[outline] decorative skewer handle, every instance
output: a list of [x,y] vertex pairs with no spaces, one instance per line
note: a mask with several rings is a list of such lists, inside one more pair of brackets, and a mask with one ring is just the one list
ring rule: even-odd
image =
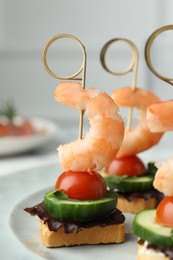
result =
[[[139,57],[138,50],[135,44],[131,41],[127,39],[121,38],[114,38],[106,43],[103,47],[100,54],[100,60],[103,67],[106,71],[114,75],[124,75],[128,73],[133,71],[134,72],[132,82],[132,88],[135,92],[137,78],[138,66]],[[108,50],[108,49],[113,43],[120,42],[118,41],[122,41],[126,43],[131,47],[132,51],[132,59],[130,64],[128,68],[124,70],[120,71],[111,71],[108,67],[105,60],[106,54]],[[133,108],[131,107],[130,106],[126,128],[128,132],[131,128],[131,125],[133,112]]]
[[[76,80],[81,81],[82,87],[85,88],[86,70],[86,52],[85,47],[79,39],[71,35],[67,34],[59,34],[50,39],[45,46],[42,53],[42,61],[45,69],[51,76],[61,80],[67,80],[71,79],[72,80]],[[64,77],[62,77],[54,73],[50,68],[47,63],[47,54],[48,50],[52,43],[61,38],[68,38],[73,40],[77,42],[81,48],[82,49],[83,57],[83,62],[81,66],[78,71],[71,75]],[[84,111],[80,111],[79,131],[79,138],[82,139],[83,125],[83,115]],[[76,77],[81,73],[82,73],[81,77]]]
[[153,32],[149,38],[148,38],[145,48],[145,59],[147,64],[149,68],[153,73],[155,76],[168,83],[172,85],[173,85],[173,78],[169,78],[162,75],[155,70],[152,64],[150,55],[151,51],[151,48],[152,44],[158,35],[159,35],[164,32],[168,30],[173,30],[173,25],[168,25],[163,27],[162,27]]

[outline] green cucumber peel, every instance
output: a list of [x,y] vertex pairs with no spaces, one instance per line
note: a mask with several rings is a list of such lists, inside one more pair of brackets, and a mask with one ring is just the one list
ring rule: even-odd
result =
[[149,210],[145,210],[138,213],[136,215],[133,222],[133,231],[137,236],[150,243],[154,245],[163,247],[164,248],[168,248],[173,246],[173,227],[167,227],[159,224],[155,222],[156,209],[150,209]]
[[125,175],[121,176],[115,176],[107,174],[103,168],[100,172],[100,173],[105,180],[106,182],[106,184],[109,190],[115,190],[123,192],[145,192],[145,191],[153,189],[153,182],[155,174],[157,170],[157,168],[154,164],[153,162],[149,162],[148,165],[148,167],[145,174],[138,176],[129,176]]
[[142,192],[153,189],[153,176],[146,175],[138,176],[139,177],[135,176],[130,177],[128,176],[116,176],[106,175],[102,175],[105,180],[107,187],[111,190],[115,190],[125,192]]
[[66,194],[63,192],[61,192],[57,190],[54,190],[48,193],[53,196],[54,196],[59,199],[64,200],[62,199],[66,200],[68,198],[67,194]]
[[56,219],[61,220],[70,221],[85,222],[92,221],[96,219],[102,218],[108,215],[115,209],[117,202],[118,195],[114,192],[107,192],[106,196],[103,198],[96,200],[82,200],[70,199],[64,192],[60,192],[56,190],[54,190],[45,194],[44,199],[44,207],[46,211],[47,212],[53,217]]

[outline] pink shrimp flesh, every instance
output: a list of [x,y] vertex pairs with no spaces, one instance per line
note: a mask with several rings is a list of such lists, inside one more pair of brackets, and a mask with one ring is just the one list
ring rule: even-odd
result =
[[147,124],[151,132],[159,132],[172,131],[173,129],[173,118],[172,114],[173,110],[173,100],[169,100],[169,101],[160,102],[149,106],[147,110]]
[[118,151],[117,157],[121,157],[133,155],[141,152],[146,150],[155,145],[159,142],[161,137],[162,137],[163,133],[151,133],[151,132],[148,127],[146,121],[146,113],[148,106],[154,103],[159,102],[159,98],[156,96],[151,92],[140,88],[136,88],[135,92],[131,87],[125,87],[114,91],[112,95],[112,97],[115,102],[118,106],[129,107],[134,107],[138,109],[140,113],[139,116],[139,123],[129,131],[125,131],[125,136],[121,147],[119,153]]
[[56,100],[62,103],[84,111],[88,118],[89,119],[90,127],[89,131],[83,139],[78,139],[75,141],[68,144],[62,145],[58,147],[59,157],[61,166],[65,171],[69,170],[76,171],[85,171],[100,170],[106,166],[114,159],[116,155],[119,150],[123,140],[124,134],[124,124],[122,119],[118,112],[119,111],[117,106],[110,96],[103,92],[99,92],[98,90],[94,89],[90,89],[84,90],[80,83],[68,82],[66,83],[61,83],[56,89],[54,93]]
[[153,186],[158,190],[163,193],[167,196],[173,196],[173,158],[171,158],[163,162],[156,163],[156,165],[158,168],[158,170],[155,176],[154,183],[153,181]]

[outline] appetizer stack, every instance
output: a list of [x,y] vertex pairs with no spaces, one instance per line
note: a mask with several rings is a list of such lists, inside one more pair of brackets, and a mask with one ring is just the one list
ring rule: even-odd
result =
[[157,169],[152,163],[148,163],[147,169],[142,161],[138,156],[138,153],[146,150],[157,144],[164,133],[152,133],[147,126],[146,117],[147,108],[151,105],[158,102],[159,98],[150,91],[138,88],[136,88],[134,92],[131,87],[124,87],[113,92],[112,97],[115,102],[119,106],[128,107],[128,106],[137,108],[140,112],[139,121],[138,125],[129,130],[126,131],[122,145],[116,156],[109,166],[108,166],[101,172],[106,182],[109,190],[114,190],[119,194],[117,208],[124,212],[136,213],[147,208],[155,208],[162,197],[162,194],[156,190],[153,186],[154,175]]
[[[63,170],[56,181],[54,189],[44,195],[43,202],[24,210],[39,217],[41,224],[41,236],[43,245],[47,247],[57,247],[87,244],[98,244],[121,243],[125,241],[124,228],[125,217],[122,212],[137,213],[133,225],[133,231],[139,238],[138,259],[153,260],[156,255],[158,259],[168,260],[173,259],[173,189],[172,180],[173,164],[171,160],[163,164],[155,165],[149,162],[147,168],[137,154],[150,148],[159,142],[165,129],[158,126],[158,114],[153,118],[150,113],[155,105],[161,105],[159,98],[151,92],[143,89],[126,87],[114,91],[112,97],[93,88],[85,90],[81,84],[76,82],[65,82],[59,84],[54,93],[56,101],[80,110],[89,118],[90,128],[85,137],[80,138],[73,142],[58,147],[60,165]],[[119,112],[118,106],[137,108],[140,113],[138,125],[127,131],[124,130],[124,124]],[[170,125],[166,119],[166,127],[167,131]],[[164,199],[163,194],[167,195]]]
[[158,170],[155,177],[154,184],[155,188],[156,188],[165,194],[165,196],[158,205],[156,209],[145,210],[138,213],[135,217],[133,224],[133,230],[135,234],[139,237],[138,242],[138,259],[143,259],[150,260],[152,259],[169,260],[173,258],[173,186],[172,182],[173,178],[173,166],[172,159],[165,162],[158,165]]
[[72,82],[66,82],[59,85],[55,91],[55,99],[61,103],[66,104],[84,111],[88,117],[91,126],[89,131],[85,137],[69,144],[58,147],[60,163],[64,171],[58,178],[55,185],[55,189],[45,194],[43,202],[31,208],[24,209],[32,215],[37,215],[41,220],[41,234],[43,245],[50,247],[56,247],[87,244],[116,243],[120,243],[124,241],[124,224],[125,218],[121,211],[116,208],[117,200],[117,194],[114,192],[107,191],[106,184],[102,176],[97,172],[110,163],[121,146],[124,134],[124,124],[122,119],[118,113],[118,108],[114,101],[105,93],[100,92],[95,89],[84,90],[81,84]]
[[[134,220],[133,225],[133,230],[135,234],[139,237],[138,244],[138,259],[143,259],[147,260],[156,259],[165,260],[169,260],[173,259],[173,159],[166,160],[168,161],[157,163],[156,166],[158,167],[153,184],[155,188],[164,193],[165,197],[161,201],[156,209],[148,210],[143,211],[137,214]],[[170,108],[172,109],[173,101],[165,101],[149,106],[147,113],[147,122],[149,127],[151,131],[155,132],[172,130],[172,119],[168,121]]]
[[[169,260],[173,259],[173,158],[166,161],[160,162],[156,164],[158,169],[156,173],[153,185],[157,190],[161,191],[164,195],[164,197],[161,201],[156,209],[149,210],[145,210],[137,214],[134,220],[133,225],[133,229],[135,234],[139,237],[138,244],[138,259],[153,260],[151,259]],[[146,118],[147,124],[151,132],[155,133],[164,132],[168,131],[173,130],[173,120],[171,115],[171,111],[173,111],[173,103],[172,99],[167,101],[161,102],[148,106]],[[150,49],[152,43],[159,34],[165,31],[173,29],[173,25],[169,25],[158,29],[150,36],[147,42],[145,49],[145,55],[147,64],[152,72],[159,78],[163,80],[172,85],[172,78],[164,77],[157,72],[153,67],[151,63],[150,54]]]

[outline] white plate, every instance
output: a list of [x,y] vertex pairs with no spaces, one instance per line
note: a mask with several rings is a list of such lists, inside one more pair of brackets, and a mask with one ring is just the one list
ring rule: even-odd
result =
[[38,220],[38,217],[34,217],[22,210],[26,207],[32,206],[42,201],[45,193],[52,188],[47,188],[31,195],[27,197],[15,206],[11,213],[10,221],[10,225],[15,235],[25,247],[37,255],[44,258],[53,260],[57,259],[70,260],[68,259],[75,260],[88,259],[93,260],[97,259],[101,260],[110,259],[119,259],[126,260],[124,259],[132,260],[136,259],[137,249],[136,237],[131,233],[132,222],[134,215],[130,214],[126,214],[126,220],[125,224],[126,234],[126,242],[122,244],[103,245],[89,246],[90,245],[61,248],[52,249],[42,246],[40,239],[40,224]]
[[79,246],[64,248],[57,248],[49,249],[42,246],[40,240],[40,224],[37,217],[33,217],[26,213],[23,209],[34,205],[42,200],[45,192],[50,189],[49,187],[54,185],[59,174],[61,173],[62,169],[56,164],[21,171],[14,174],[0,177],[0,202],[0,210],[1,214],[0,221],[0,231],[3,236],[0,236],[0,259],[4,259],[9,260],[13,259],[24,260],[37,260],[41,259],[64,260],[93,260],[97,259],[102,260],[109,259],[136,260],[137,250],[136,236],[130,232],[132,226],[133,214],[127,214],[125,223],[126,235],[126,240],[123,244],[88,246]]
[[[25,136],[5,137],[1,137],[0,140],[0,156],[4,156],[8,155],[17,154],[33,150],[38,148],[50,141],[58,130],[56,125],[52,122],[48,120],[39,118],[31,118],[30,120],[32,125],[33,125],[36,130],[37,134],[36,134],[29,136]],[[44,133],[41,132],[44,131]]]

